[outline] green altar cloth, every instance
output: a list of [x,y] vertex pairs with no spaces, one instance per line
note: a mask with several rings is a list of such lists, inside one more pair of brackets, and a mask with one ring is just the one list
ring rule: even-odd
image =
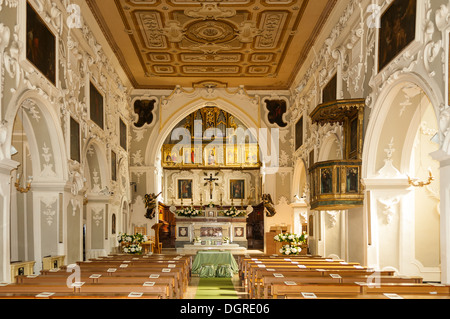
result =
[[192,274],[199,274],[203,265],[215,265],[216,270],[218,265],[229,264],[231,268],[234,273],[238,273],[239,269],[238,270],[238,265],[236,261],[231,252],[221,251],[199,251],[196,256],[193,262],[192,267]]

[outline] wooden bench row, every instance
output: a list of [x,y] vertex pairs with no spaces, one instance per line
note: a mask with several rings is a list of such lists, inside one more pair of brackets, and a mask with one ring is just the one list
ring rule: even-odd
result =
[[14,284],[0,284],[0,299],[31,299],[36,298],[59,299],[71,298],[88,299],[102,298],[111,299],[139,298],[146,299],[181,299],[188,286],[192,260],[190,256],[165,256],[161,255],[149,256],[114,255],[97,258],[84,262],[77,262],[76,264],[63,266],[59,269],[41,271],[41,275],[23,276],[17,276]]

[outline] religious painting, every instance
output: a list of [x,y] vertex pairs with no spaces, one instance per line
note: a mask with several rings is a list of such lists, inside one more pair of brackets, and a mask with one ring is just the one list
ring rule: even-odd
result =
[[120,144],[123,149],[126,150],[127,150],[127,136],[128,138],[127,131],[127,127],[123,120],[120,117],[119,122],[120,140]]
[[80,126],[78,122],[74,119],[71,116],[70,121],[70,156],[71,160],[75,161],[80,163],[81,161],[80,138]]
[[188,231],[188,227],[179,227],[178,230],[178,237],[188,237],[189,233]]
[[352,159],[356,159],[356,157],[358,149],[358,118],[357,116],[350,120],[350,136],[349,141],[350,139],[349,152],[349,158]]
[[237,238],[241,238],[245,237],[244,227],[235,227],[234,230],[234,237]]
[[191,199],[193,198],[192,187],[192,180],[178,180],[178,199]]
[[134,104],[134,112],[137,116],[138,118],[136,122],[135,121],[134,126],[138,128],[142,128],[145,125],[149,125],[153,123],[154,116],[153,115],[153,111],[155,107],[156,100],[137,100]]
[[287,111],[287,105],[286,101],[282,100],[265,100],[266,103],[266,107],[269,113],[268,113],[267,117],[270,124],[275,124],[282,128],[287,127],[288,123],[285,122],[283,118]]
[[326,103],[334,101],[338,100],[337,99],[337,74],[335,74],[324,88],[322,92],[322,103]]
[[196,156],[195,148],[194,148],[188,147],[190,148],[183,148],[183,163],[186,165],[198,163]]
[[117,181],[117,156],[115,152],[113,151],[111,151],[111,178],[113,181]]
[[216,237],[216,238],[224,236],[223,235],[223,231],[222,227],[201,227],[200,229],[200,233],[201,237]]
[[213,166],[217,165],[217,152],[216,148],[205,148],[204,152],[205,154],[205,165],[208,166]]
[[95,86],[93,83],[90,83],[90,119],[102,129],[104,129],[104,105],[103,96]]
[[31,5],[27,2],[26,34],[27,38],[26,45],[26,57],[52,84],[56,85],[56,37],[50,30]]
[[359,182],[359,173],[358,168],[354,167],[352,168],[347,168],[347,173],[346,188],[346,192],[349,193],[358,193],[359,191],[359,186],[358,188]]
[[298,150],[303,144],[303,118],[302,116],[296,124],[295,129],[295,140],[296,150]]
[[309,168],[310,168],[314,165],[315,161],[314,159],[315,157],[314,150],[312,150],[309,154]]
[[230,180],[230,199],[245,199],[245,180]]
[[416,15],[417,5],[416,0],[395,0],[383,14],[381,20],[379,35],[379,48],[378,57],[379,61],[378,66],[380,71],[388,64],[410,44],[415,40],[416,34]]
[[116,234],[116,214],[113,214],[112,216],[111,231],[111,232],[113,235]]
[[247,145],[245,148],[245,164],[254,165],[258,163],[258,147],[254,145]]
[[332,172],[331,168],[324,168],[326,169],[321,169],[321,194],[328,194],[332,193],[333,189],[332,188]]

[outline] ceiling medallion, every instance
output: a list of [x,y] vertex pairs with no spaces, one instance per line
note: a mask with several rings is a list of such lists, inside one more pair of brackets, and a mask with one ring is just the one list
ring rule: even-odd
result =
[[186,34],[187,38],[195,42],[216,42],[226,42],[231,40],[236,37],[233,27],[227,23],[220,21],[214,21],[209,20],[205,21],[196,22],[190,25]]

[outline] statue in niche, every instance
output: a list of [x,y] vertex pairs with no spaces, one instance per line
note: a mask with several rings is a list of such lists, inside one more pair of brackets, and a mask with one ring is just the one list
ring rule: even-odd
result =
[[276,210],[275,210],[273,201],[270,194],[263,194],[262,197],[264,208],[267,217],[273,217],[275,214],[276,216]]
[[140,128],[144,126],[144,125],[148,125],[152,124],[153,120],[153,113],[152,113],[155,107],[156,100],[137,100],[134,104],[134,112],[138,115],[138,119],[136,123],[135,122],[135,127]]
[[284,128],[285,127],[289,124],[284,122],[283,117],[286,113],[287,112],[287,108],[286,101],[280,100],[266,100],[266,107],[269,112],[268,117],[268,121],[272,124],[276,124],[280,127]]

